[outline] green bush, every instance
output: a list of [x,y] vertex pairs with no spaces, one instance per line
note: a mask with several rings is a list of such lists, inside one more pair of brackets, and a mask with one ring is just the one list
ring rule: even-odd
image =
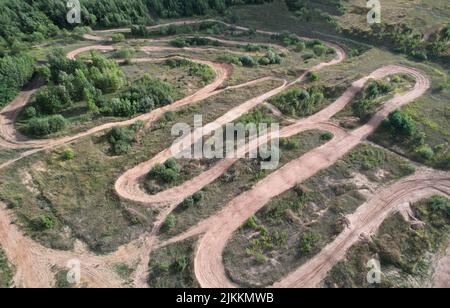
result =
[[315,87],[307,90],[300,88],[296,88],[290,89],[272,99],[271,103],[281,110],[284,114],[292,116],[299,116],[301,117],[308,116],[314,113],[317,109],[323,102],[324,96],[321,89]]
[[412,118],[410,116],[399,110],[396,110],[389,115],[388,120],[389,125],[393,128],[396,132],[409,137],[413,137],[416,133],[417,132],[417,128],[416,124]]
[[176,219],[175,215],[171,214],[169,214],[166,219],[162,226],[162,227],[161,231],[166,232],[172,229],[176,226]]
[[171,41],[170,42],[171,45],[175,47],[180,48],[187,47],[188,45],[186,41],[182,38],[177,38]]
[[120,127],[115,127],[107,134],[107,138],[109,143],[111,147],[110,150],[113,155],[123,155],[128,153],[133,143],[136,142],[135,136],[138,129],[139,129],[139,125],[134,125],[130,128]]
[[280,141],[280,147],[284,148],[288,150],[296,150],[300,149],[300,141],[296,139],[290,138],[281,138]]
[[68,149],[64,151],[61,155],[61,159],[65,161],[69,161],[74,159],[75,158],[75,154],[73,150],[72,149]]
[[68,122],[63,116],[59,115],[53,115],[53,116],[41,118],[34,118],[30,119],[28,123],[27,128],[28,133],[34,136],[45,136],[50,134],[55,133],[63,129],[67,126]]
[[306,49],[306,45],[305,42],[298,42],[295,46],[295,51],[298,52],[302,52]]
[[112,35],[112,39],[113,43],[119,43],[125,41],[125,35],[121,33],[115,33]]
[[177,180],[180,174],[181,168],[177,162],[173,159],[169,159],[163,164],[158,164],[154,166],[151,170],[148,175],[149,178],[152,179],[164,182],[164,183],[168,184],[172,183]]
[[53,229],[55,225],[55,221],[54,220],[51,216],[47,215],[41,215],[31,220],[31,227],[36,231],[43,231]]
[[25,114],[28,119],[35,118],[37,116],[37,112],[35,108],[32,106],[25,108]]
[[251,67],[255,67],[257,64],[256,60],[251,56],[249,55],[245,55],[240,58],[240,62],[244,65],[242,66]]
[[315,55],[319,57],[326,54],[327,52],[327,47],[323,45],[316,45],[313,47],[313,51]]
[[321,135],[321,139],[325,141],[329,141],[333,139],[334,136],[333,135],[331,132],[327,132]]
[[313,252],[318,245],[318,242],[320,238],[320,236],[316,233],[308,231],[303,233],[300,238],[300,253],[304,255],[307,255]]
[[192,196],[195,203],[199,203],[200,202],[204,199],[204,195],[203,191],[199,191],[197,192]]
[[176,259],[172,267],[174,270],[175,271],[180,273],[185,271],[186,269],[189,265],[189,260],[187,257],[183,256],[181,256]]
[[425,160],[429,160],[433,159],[433,158],[435,154],[433,150],[433,149],[426,145],[422,146],[417,149],[417,153],[419,154],[421,158]]
[[182,207],[187,208],[192,207],[195,203],[195,202],[193,198],[194,197],[189,197],[185,199],[181,204]]
[[309,77],[310,81],[314,82],[319,80],[319,76],[317,72],[311,72],[309,75]]

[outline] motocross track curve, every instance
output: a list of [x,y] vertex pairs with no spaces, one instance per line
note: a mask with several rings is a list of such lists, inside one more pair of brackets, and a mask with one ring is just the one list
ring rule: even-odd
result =
[[[271,199],[333,164],[357,145],[366,139],[389,113],[421,96],[430,86],[430,81],[422,72],[406,67],[393,65],[384,67],[357,81],[335,102],[323,110],[308,118],[291,122],[279,133],[283,137],[288,137],[310,129],[322,129],[334,133],[333,140],[287,164],[230,202],[222,211],[179,236],[169,240],[164,245],[196,235],[202,234],[195,254],[195,275],[202,287],[236,287],[226,276],[222,260],[222,252],[227,242],[238,228]],[[120,247],[117,252],[104,256],[93,255],[80,245],[72,252],[58,251],[46,248],[26,237],[12,223],[11,212],[0,204],[0,243],[16,267],[15,285],[22,287],[51,287],[54,280],[52,265],[65,266],[68,260],[75,258],[81,261],[83,279],[88,285],[98,287],[118,287],[124,284],[112,269],[111,264],[131,260],[140,259],[134,278],[134,287],[145,287],[150,249],[155,247],[158,228],[178,202],[209,184],[222,174],[234,163],[234,159],[224,159],[199,176],[175,188],[153,195],[147,194],[141,187],[142,178],[155,164],[163,162],[176,154],[169,148],[147,161],[126,172],[116,180],[115,188],[119,197],[149,205],[161,204],[168,205],[160,214],[152,232],[130,244]],[[353,224],[312,260],[275,285],[276,287],[291,286],[316,286],[332,266],[361,235],[373,232],[389,214],[396,210],[399,203],[412,200],[434,193],[449,195],[449,174],[429,171],[429,174],[418,174],[381,192],[379,196],[361,207],[349,219]],[[147,125],[161,116],[164,112],[201,101],[221,92],[251,85],[267,80],[280,80],[272,77],[266,77],[240,85],[217,90],[231,76],[231,66],[194,59],[192,60],[211,66],[216,73],[216,79],[210,84],[193,94],[170,105],[127,121],[108,123],[79,134],[58,139],[30,140],[16,131],[14,125],[17,116],[40,85],[38,82],[22,93],[0,112],[0,146],[12,149],[32,149],[3,164],[2,168],[39,151],[73,142],[79,139],[116,126],[128,126],[139,120],[145,121]],[[371,78],[378,79],[397,73],[406,73],[417,79],[414,88],[404,95],[397,95],[386,103],[382,110],[375,115],[368,124],[352,132],[347,132],[335,125],[328,122],[331,117],[344,108]],[[325,43],[336,50],[336,58],[329,62],[318,64],[291,83],[284,81],[281,86],[241,104],[213,122],[204,127],[201,136],[209,134],[219,127],[236,119],[296,83],[303,81],[308,72],[317,71],[325,67],[338,64],[345,59],[345,52],[335,44]],[[81,53],[93,50],[112,51],[114,47],[100,44],[81,48],[68,53],[67,57],[72,59]],[[142,51],[173,50],[169,47],[147,46]],[[93,35],[85,35],[86,39],[101,42],[109,39]],[[96,33],[128,32],[130,29],[112,29]],[[169,23],[179,25],[199,23],[195,20]],[[225,44],[248,44],[244,42],[228,41],[216,39]],[[137,62],[162,60],[152,58],[133,60]],[[279,33],[264,31],[256,31],[262,34],[275,35]],[[248,31],[248,28],[235,26],[237,30]],[[190,48],[196,51],[208,50],[208,48]],[[336,258],[330,257],[329,253],[336,253]],[[165,25],[148,27],[154,29]]]

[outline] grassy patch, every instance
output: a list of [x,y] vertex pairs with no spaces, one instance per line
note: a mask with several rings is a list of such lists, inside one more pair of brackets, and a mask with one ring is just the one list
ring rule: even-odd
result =
[[11,287],[12,283],[13,275],[13,269],[9,262],[8,261],[4,252],[0,246],[0,288],[7,288]]
[[166,247],[153,251],[150,256],[149,270],[148,283],[151,288],[194,288],[199,287],[195,279],[193,265],[194,246],[195,246],[196,239],[191,239],[182,242],[176,243]]

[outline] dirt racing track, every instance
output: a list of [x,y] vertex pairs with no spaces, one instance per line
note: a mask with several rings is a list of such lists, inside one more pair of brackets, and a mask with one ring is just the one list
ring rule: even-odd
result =
[[[195,276],[202,287],[237,287],[226,275],[222,259],[222,252],[235,231],[253,215],[272,199],[335,163],[368,137],[392,111],[417,99],[431,87],[428,77],[418,70],[402,66],[390,65],[376,70],[372,74],[354,82],[335,102],[311,117],[299,120],[289,120],[289,126],[284,127],[280,133],[281,137],[291,137],[307,130],[320,129],[333,133],[334,137],[331,141],[290,162],[235,198],[217,214],[203,221],[184,233],[165,242],[159,242],[156,235],[160,226],[178,203],[211,183],[223,174],[237,160],[224,159],[202,174],[179,186],[150,196],[142,187],[142,178],[157,164],[163,162],[177,154],[170,148],[127,171],[118,178],[115,185],[115,192],[122,198],[138,202],[145,206],[157,207],[160,211],[154,230],[136,241],[121,247],[113,254],[102,256],[94,255],[79,243],[74,251],[58,251],[46,248],[27,237],[12,223],[13,215],[3,204],[0,208],[0,243],[16,269],[15,287],[51,287],[54,283],[53,265],[64,268],[68,261],[75,258],[81,260],[83,281],[91,287],[119,287],[124,285],[111,266],[115,263],[139,260],[134,279],[134,287],[145,287],[150,250],[199,235],[194,262]],[[61,146],[117,126],[128,126],[141,119],[148,126],[166,112],[197,103],[220,93],[270,80],[280,80],[280,86],[239,105],[203,128],[203,134],[199,138],[238,118],[294,85],[303,81],[309,72],[320,70],[328,66],[337,65],[345,59],[345,53],[338,45],[326,43],[336,50],[336,57],[332,61],[315,66],[290,83],[269,76],[236,86],[219,89],[230,77],[233,69],[230,65],[193,59],[189,60],[209,65],[216,73],[216,80],[195,93],[168,106],[129,120],[104,124],[73,136],[43,140],[30,140],[16,130],[14,124],[18,115],[41,84],[37,82],[24,91],[0,112],[0,147],[11,149],[30,149],[0,166],[0,170],[38,152]],[[350,223],[346,230],[308,262],[274,285],[276,287],[315,287],[321,282],[332,267],[345,256],[346,251],[363,236],[374,233],[385,219],[407,202],[414,202],[432,195],[438,194],[450,197],[450,174],[432,170],[425,170],[382,190],[353,214],[347,217]],[[369,79],[379,79],[397,73],[408,74],[416,79],[415,87],[406,94],[399,94],[384,103],[383,108],[365,125],[353,131],[347,131],[331,123],[330,119],[345,107],[362,90]],[[86,39],[95,41],[96,45],[81,48],[68,53],[67,57],[73,59],[79,54],[93,50],[112,51],[114,46],[100,44],[109,37],[86,35]],[[148,52],[174,49],[169,47],[147,46],[142,49]],[[117,32],[126,32],[130,29],[115,29],[96,32],[102,35]],[[164,60],[155,58],[134,59],[136,63]],[[248,149],[239,149],[244,153],[262,141],[256,139]],[[248,44],[243,42],[219,40],[223,43],[235,44]],[[180,25],[194,23],[199,21],[185,21],[174,23]],[[257,31],[262,34],[272,35],[277,33],[262,31]],[[208,48],[194,48],[200,52]],[[248,31],[243,27],[235,27],[239,30]],[[273,47],[285,50],[281,46]]]

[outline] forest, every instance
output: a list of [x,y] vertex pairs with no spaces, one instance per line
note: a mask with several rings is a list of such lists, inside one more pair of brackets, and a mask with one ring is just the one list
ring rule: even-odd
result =
[[[59,0],[1,0],[0,5],[0,56],[0,108],[16,96],[21,88],[28,82],[35,72],[35,59],[23,53],[31,46],[42,43],[47,39],[63,34],[65,29],[73,29],[76,25],[68,24],[66,18],[68,10],[65,1]],[[273,1],[271,0],[137,0],[121,1],[117,0],[80,0],[82,10],[81,14],[83,27],[102,28],[110,28],[124,26],[154,24],[158,18],[169,18],[184,17],[217,13],[222,13],[228,6],[243,4],[257,4]]]

